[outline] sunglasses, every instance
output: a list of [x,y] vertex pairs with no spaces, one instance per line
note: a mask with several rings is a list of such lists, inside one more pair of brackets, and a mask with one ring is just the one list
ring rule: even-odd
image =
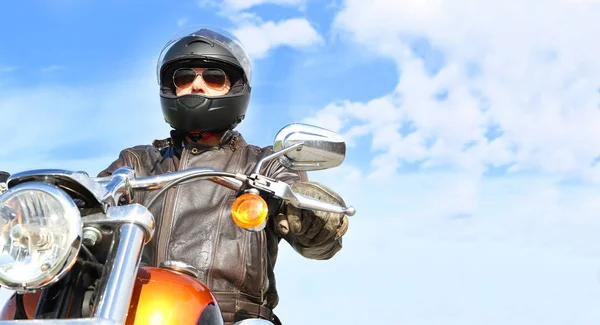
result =
[[173,76],[173,80],[174,84],[177,88],[189,88],[196,79],[198,75],[201,75],[206,85],[210,88],[214,90],[221,90],[225,88],[226,84],[227,76],[223,70],[216,68],[208,68],[199,73],[195,69],[189,68],[180,68],[174,72]]

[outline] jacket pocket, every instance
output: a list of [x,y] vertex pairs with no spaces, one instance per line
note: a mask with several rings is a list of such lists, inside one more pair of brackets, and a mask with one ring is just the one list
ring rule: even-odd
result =
[[257,232],[247,232],[245,239],[247,247],[245,257],[245,269],[244,280],[242,284],[241,292],[250,297],[254,301],[259,304],[263,302],[267,285],[267,272],[266,249],[266,237],[263,229],[263,231]]

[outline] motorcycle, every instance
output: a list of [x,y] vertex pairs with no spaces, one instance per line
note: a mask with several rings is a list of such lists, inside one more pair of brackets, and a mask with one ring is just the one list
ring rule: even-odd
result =
[[[259,170],[265,162],[275,159],[291,170],[318,170],[336,167],[344,161],[346,148],[343,138],[334,132],[306,124],[291,124],[281,129],[275,137],[273,153],[263,158],[249,175],[231,173],[209,168],[193,168],[155,176],[137,177],[131,167],[120,168],[108,177],[89,177],[87,173],[62,170],[35,170],[12,174],[5,183],[0,183],[0,287],[15,291],[0,313],[0,324],[100,324],[105,325],[128,324],[192,324],[209,325],[224,324],[218,303],[208,287],[198,279],[199,270],[179,261],[164,261],[157,267],[141,266],[142,251],[151,239],[155,230],[154,217],[147,208],[171,187],[198,180],[208,180],[235,191],[236,198],[232,206],[232,217],[237,225],[249,231],[264,230],[270,210],[278,209],[284,201],[299,208],[355,215],[355,208],[337,206],[295,193],[288,184],[259,174]],[[132,202],[137,191],[156,191],[154,197],[145,205]],[[273,324],[263,319],[240,320],[236,325]]]

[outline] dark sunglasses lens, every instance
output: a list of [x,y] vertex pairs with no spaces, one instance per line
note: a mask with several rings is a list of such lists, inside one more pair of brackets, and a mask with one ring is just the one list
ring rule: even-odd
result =
[[197,75],[195,71],[192,69],[179,69],[174,73],[173,80],[176,87],[181,88],[186,88],[190,86],[194,81]]
[[226,77],[225,72],[219,69],[207,69],[202,72],[202,76],[207,86],[214,89],[220,89],[224,87],[226,82]]

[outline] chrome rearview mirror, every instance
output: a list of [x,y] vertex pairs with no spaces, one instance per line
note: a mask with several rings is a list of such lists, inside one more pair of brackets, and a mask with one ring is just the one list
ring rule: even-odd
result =
[[[303,170],[305,171],[326,169],[338,166],[344,161],[346,152],[346,145],[342,136],[329,130],[311,125],[297,123],[291,124],[281,129],[276,135],[273,147],[274,152],[286,151],[278,157],[280,163],[287,168],[294,170]],[[295,149],[290,148],[294,145]],[[289,148],[293,150],[285,150]]]

